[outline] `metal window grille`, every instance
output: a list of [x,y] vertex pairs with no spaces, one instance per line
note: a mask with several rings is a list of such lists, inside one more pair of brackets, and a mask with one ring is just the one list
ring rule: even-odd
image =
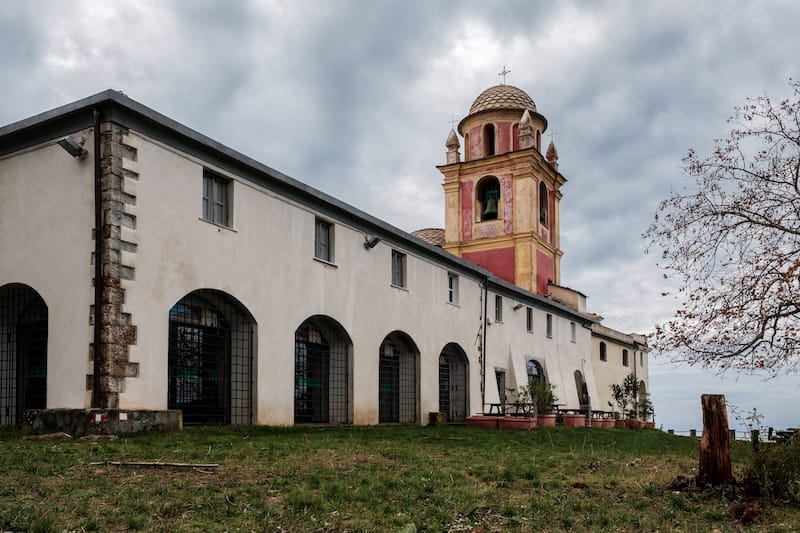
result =
[[315,317],[304,322],[295,332],[295,377],[294,400],[294,423],[324,423],[341,424],[350,422],[349,401],[350,394],[349,367],[350,342],[339,326],[332,321],[323,317]]
[[552,315],[547,313],[546,318],[546,336],[550,339],[553,335],[553,322]]
[[503,310],[502,305],[503,301],[502,296],[496,295],[495,298],[495,322],[502,322],[503,318]]
[[403,288],[406,288],[406,255],[393,249],[392,251],[392,285]]
[[440,355],[439,362],[439,412],[446,413],[448,422],[453,423],[465,423],[468,409],[467,392],[467,359],[462,349],[456,343],[450,343],[445,346]]
[[14,283],[0,288],[0,426],[15,425],[21,423],[23,412],[27,409],[46,409],[47,340],[48,330],[48,309],[42,298],[31,288],[25,285]]
[[327,261],[333,261],[332,245],[333,243],[333,228],[332,224],[320,219],[316,219],[315,224],[315,257]]
[[532,332],[533,330],[533,309],[527,306],[526,311],[526,328],[528,332]]
[[231,181],[206,171],[203,176],[203,219],[225,226],[229,225],[229,210],[228,189]]
[[188,425],[205,424],[252,424],[252,376],[254,323],[240,304],[224,293],[210,290],[200,290],[192,293],[181,299],[171,310],[169,316],[168,372],[168,408],[182,410],[184,423]]
[[417,365],[418,353],[412,342],[403,333],[395,332],[386,337],[381,344],[379,352],[379,423],[415,423],[417,419]]
[[544,370],[541,364],[537,360],[531,359],[526,362],[526,371],[528,382],[529,384],[535,380],[545,380]]
[[497,385],[500,403],[505,404],[507,399],[506,394],[506,371],[501,369],[496,369],[495,374]]

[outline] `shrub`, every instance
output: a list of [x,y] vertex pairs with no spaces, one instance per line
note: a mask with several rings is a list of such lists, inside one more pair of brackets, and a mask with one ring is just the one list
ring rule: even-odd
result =
[[748,492],[775,500],[787,500],[796,504],[800,503],[800,433],[796,433],[785,442],[780,444],[762,445],[755,453],[753,463],[747,470],[744,477],[744,482]]

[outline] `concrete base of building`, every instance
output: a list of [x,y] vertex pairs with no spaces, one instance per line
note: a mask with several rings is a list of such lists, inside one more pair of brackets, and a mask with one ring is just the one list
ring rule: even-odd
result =
[[101,409],[93,408],[91,409],[46,409],[25,411],[23,419],[23,428],[30,433],[64,432],[76,437],[87,435],[115,435],[145,432],[160,432],[181,431],[183,427],[181,410],[145,410]]

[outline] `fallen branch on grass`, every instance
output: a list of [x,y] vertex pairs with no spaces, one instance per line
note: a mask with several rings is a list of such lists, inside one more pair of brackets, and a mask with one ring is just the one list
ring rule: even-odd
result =
[[165,467],[188,468],[215,468],[219,467],[219,464],[213,463],[186,463],[164,462],[139,462],[117,461],[102,461],[100,462],[92,462],[88,465],[95,466],[102,466],[106,465],[121,466],[131,466],[154,467]]

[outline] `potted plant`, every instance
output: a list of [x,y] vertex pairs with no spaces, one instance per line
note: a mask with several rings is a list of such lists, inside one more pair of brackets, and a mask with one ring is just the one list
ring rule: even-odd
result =
[[565,427],[587,427],[587,419],[586,415],[579,413],[569,412],[563,415],[563,423]]
[[532,379],[526,386],[521,389],[521,393],[524,392],[530,400],[537,418],[537,425],[540,427],[554,427],[556,424],[556,415],[553,411],[558,400],[554,392],[554,385],[548,383],[543,379]]
[[636,401],[639,394],[639,384],[635,375],[631,373],[624,379],[622,384],[613,384],[610,386],[612,397],[620,408],[620,412],[627,416],[627,420],[617,422],[616,427],[627,427],[635,429],[641,427],[641,422],[637,418]]
[[[534,407],[530,392],[529,383],[524,386],[519,388],[516,392],[516,399],[509,404],[506,415],[498,420],[498,427],[501,429],[522,429],[529,430],[535,428],[537,424]],[[513,395],[516,389],[507,389],[509,394]]]

